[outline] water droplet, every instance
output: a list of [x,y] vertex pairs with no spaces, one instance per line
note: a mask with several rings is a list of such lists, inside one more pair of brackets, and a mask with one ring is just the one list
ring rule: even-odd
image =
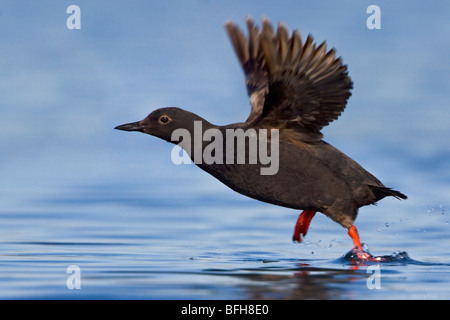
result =
[[362,243],[362,247],[363,251],[368,253],[369,252],[369,248],[368,244],[364,243]]

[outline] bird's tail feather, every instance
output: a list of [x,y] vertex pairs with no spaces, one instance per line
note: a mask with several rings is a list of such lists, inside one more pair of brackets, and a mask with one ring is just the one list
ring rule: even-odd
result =
[[392,189],[391,188],[369,185],[370,188],[373,193],[377,199],[377,201],[382,199],[388,196],[392,196],[398,199],[407,199],[407,196],[400,192]]

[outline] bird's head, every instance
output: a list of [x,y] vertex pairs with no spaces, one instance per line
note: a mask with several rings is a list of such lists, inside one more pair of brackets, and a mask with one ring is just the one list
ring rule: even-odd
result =
[[186,129],[192,134],[194,131],[194,122],[198,121],[209,124],[208,122],[195,114],[176,107],[168,107],[164,108],[158,109],[149,114],[146,118],[140,121],[124,124],[114,128],[118,130],[129,131],[137,131],[158,137],[169,142],[176,143],[171,140],[172,134],[176,129]]

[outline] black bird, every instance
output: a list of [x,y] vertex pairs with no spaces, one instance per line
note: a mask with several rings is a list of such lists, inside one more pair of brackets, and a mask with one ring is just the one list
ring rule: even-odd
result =
[[[360,207],[372,204],[388,196],[406,199],[404,194],[384,186],[381,182],[352,159],[323,140],[320,130],[338,117],[343,111],[351,94],[352,82],[348,75],[347,66],[343,64],[341,58],[336,58],[334,49],[327,50],[325,41],[317,47],[310,34],[303,43],[300,32],[294,31],[290,37],[286,27],[280,22],[275,33],[268,19],[263,18],[261,30],[247,17],[248,37],[232,22],[227,22],[225,26],[244,73],[251,109],[250,115],[245,122],[222,126],[216,126],[195,114],[178,108],[161,108],[150,113],[144,120],[118,126],[114,129],[129,131],[138,131],[152,135],[173,143],[179,142],[198,166],[237,192],[255,199],[281,206],[302,210],[294,230],[293,240],[299,242],[306,234],[311,220],[316,212],[320,212],[347,228],[357,251],[364,255],[356,228],[353,224]],[[269,131],[266,136],[257,136],[258,142],[267,143],[278,160],[275,174],[262,174],[261,168],[267,168],[267,163],[261,160],[242,162],[224,160],[235,160],[243,153],[247,160],[251,157],[250,144],[251,134],[247,135],[244,149],[233,146],[231,158],[211,152],[217,161],[199,161],[196,157],[208,148],[208,140],[197,141],[185,138],[173,139],[172,135],[176,129],[182,129],[193,137],[196,129],[201,130],[200,138],[210,129],[222,134],[222,140],[214,134],[216,146],[228,146],[234,137],[227,136],[227,131],[240,129],[244,132],[260,132],[260,128]],[[271,149],[275,142],[277,148]]]

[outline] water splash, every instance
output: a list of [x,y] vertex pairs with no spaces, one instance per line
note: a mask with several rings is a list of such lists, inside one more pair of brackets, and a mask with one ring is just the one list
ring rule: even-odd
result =
[[339,259],[341,263],[348,263],[352,265],[368,265],[382,263],[407,264],[419,264],[421,263],[410,258],[406,251],[397,251],[389,255],[376,256],[371,254],[367,245],[368,244],[363,244],[363,251],[355,247],[344,255]]

